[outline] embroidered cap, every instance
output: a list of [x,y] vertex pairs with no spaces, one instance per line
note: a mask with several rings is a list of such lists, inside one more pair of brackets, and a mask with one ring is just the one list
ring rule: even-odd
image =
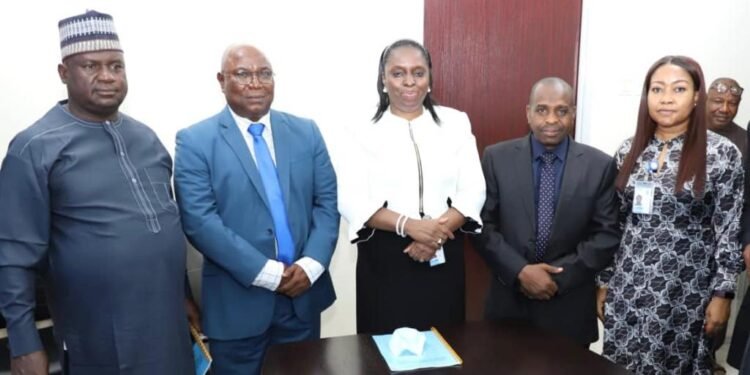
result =
[[94,51],[113,50],[122,51],[122,49],[115,29],[113,19],[110,15],[91,10],[83,14],[74,16],[61,20],[58,24],[60,36],[60,43],[62,59],[75,54]]

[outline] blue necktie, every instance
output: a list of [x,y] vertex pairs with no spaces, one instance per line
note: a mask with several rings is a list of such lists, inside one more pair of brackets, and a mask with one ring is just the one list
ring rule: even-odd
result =
[[537,262],[541,262],[546,251],[550,239],[552,223],[554,215],[554,198],[556,181],[554,168],[555,154],[549,152],[545,152],[541,155],[542,161],[539,183],[539,192],[537,210],[537,236],[535,256]]
[[276,168],[267,145],[262,135],[264,129],[264,125],[260,123],[253,123],[247,129],[253,137],[253,142],[257,167],[259,171],[270,207],[272,217],[274,222],[275,234],[278,250],[277,255],[277,259],[286,265],[291,265],[294,260],[295,248],[289,226],[283,197]]

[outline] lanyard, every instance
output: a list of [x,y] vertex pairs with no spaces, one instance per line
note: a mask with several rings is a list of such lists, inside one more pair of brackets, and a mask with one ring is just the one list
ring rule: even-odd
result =
[[412,128],[411,122],[408,123],[410,137],[413,144],[416,156],[417,164],[418,168],[419,190],[419,210],[420,218],[427,219],[431,218],[429,216],[425,215],[424,211],[423,202],[423,172],[420,154],[418,146],[415,140]]
[[[663,144],[657,147],[657,151],[652,159],[648,162],[644,166],[647,173],[647,180],[653,180],[655,175],[659,168],[658,159],[660,156],[664,146]],[[665,164],[667,161],[665,158]],[[668,154],[667,157],[668,159]]]

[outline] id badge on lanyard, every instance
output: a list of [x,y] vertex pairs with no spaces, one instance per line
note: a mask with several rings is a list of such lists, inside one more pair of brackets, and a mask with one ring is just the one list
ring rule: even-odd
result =
[[[651,181],[636,181],[634,185],[634,195],[632,207],[632,213],[651,215],[653,212],[653,207],[655,192],[655,182]],[[658,164],[656,160],[652,160],[646,167],[649,176],[652,176],[658,170]]]
[[[446,260],[444,249],[442,245],[436,252],[433,257],[429,261],[430,267],[433,267],[444,264]],[[424,214],[420,208],[420,215],[423,220],[428,220],[432,218],[428,215]],[[421,200],[420,203],[421,206]]]
[[[411,139],[415,150],[418,167],[419,189],[419,210],[421,219],[428,220],[432,218],[424,212],[423,192],[424,188],[422,164],[418,146],[414,138],[411,123],[409,121],[409,130]],[[446,259],[443,247],[441,246],[429,261],[430,268],[446,263]]]

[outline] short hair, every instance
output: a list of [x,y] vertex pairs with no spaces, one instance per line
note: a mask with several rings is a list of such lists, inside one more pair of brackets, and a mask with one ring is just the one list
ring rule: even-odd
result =
[[227,46],[223,51],[221,59],[220,72],[223,71],[224,67],[226,64],[231,54],[235,52],[237,49],[244,48],[250,48],[255,50],[265,58],[269,65],[272,65],[266,54],[258,47],[252,44],[248,43],[241,42],[239,43],[233,43]]
[[529,104],[531,104],[534,96],[539,87],[549,85],[561,85],[566,94],[568,94],[570,98],[570,104],[575,106],[575,101],[574,92],[572,86],[564,80],[558,77],[545,77],[533,84],[530,92],[529,99]]

